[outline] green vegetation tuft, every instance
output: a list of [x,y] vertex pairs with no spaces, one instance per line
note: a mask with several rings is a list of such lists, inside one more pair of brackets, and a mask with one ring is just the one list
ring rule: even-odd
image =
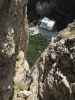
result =
[[30,36],[29,42],[28,53],[28,58],[27,56],[30,66],[32,66],[40,55],[42,53],[40,52],[44,52],[42,51],[47,47],[48,41],[45,37],[41,36],[41,34],[36,34],[38,35]]

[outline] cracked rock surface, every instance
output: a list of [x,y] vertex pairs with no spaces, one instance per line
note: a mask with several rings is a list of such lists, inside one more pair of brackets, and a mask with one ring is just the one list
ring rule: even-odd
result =
[[[32,95],[26,100],[75,100],[75,42],[74,29],[72,30],[63,31],[64,33],[65,34],[59,34],[56,38],[55,36],[54,41],[50,42],[49,46],[45,50],[41,55],[39,59],[36,62],[32,69],[32,74],[31,74],[33,79],[30,87],[30,91],[31,91],[33,95]],[[70,28],[72,28],[74,25],[74,23],[72,23]],[[68,31],[69,31],[69,35],[68,36]],[[66,31],[67,33],[66,35],[65,33]],[[73,36],[72,34],[71,32],[73,32]],[[67,27],[66,29],[68,29]]]

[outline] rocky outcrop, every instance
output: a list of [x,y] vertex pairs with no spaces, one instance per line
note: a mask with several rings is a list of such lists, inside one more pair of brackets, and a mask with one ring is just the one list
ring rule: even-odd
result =
[[[28,30],[27,15],[27,0],[0,0],[0,100],[10,100],[8,99],[12,100],[12,96],[14,99],[14,100],[18,100],[19,99],[19,100],[23,99],[23,97],[19,98],[17,96],[18,92],[17,90],[20,89],[21,89],[22,92],[23,88],[24,90],[26,85],[24,84],[26,79],[28,78],[24,77],[27,75],[27,70],[29,70],[24,68],[28,66],[26,59],[26,51],[28,40],[28,33],[27,35]],[[16,61],[16,55],[20,56],[21,54],[21,57],[19,57],[19,61],[17,62]],[[16,83],[17,85],[17,89],[16,88]],[[27,93],[26,91],[23,92]],[[18,63],[19,62],[19,65]]]
[[[32,69],[32,74],[31,72],[32,80],[30,87],[30,91],[32,92],[32,95],[28,97],[28,99],[26,100],[64,100],[62,99],[67,100],[74,100],[75,98],[75,28],[72,27],[74,27],[74,23],[70,24],[70,27],[66,28],[66,30],[62,30],[64,31],[60,33],[56,38],[52,38],[52,40],[49,44],[49,45],[45,51],[44,51],[40,57],[36,62]],[[67,29],[71,28],[70,29],[70,30]]]

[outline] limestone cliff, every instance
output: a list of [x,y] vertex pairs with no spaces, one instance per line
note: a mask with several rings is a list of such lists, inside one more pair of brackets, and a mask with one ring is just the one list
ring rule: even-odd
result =
[[64,100],[62,99],[67,100],[75,100],[75,22],[70,24],[69,24],[67,28],[60,32],[58,36],[52,39],[52,40],[49,44],[47,48],[41,55],[39,59],[37,60],[32,69],[32,74],[31,72],[32,80],[30,87],[30,91],[32,92],[32,95],[28,97],[28,99],[26,100]]

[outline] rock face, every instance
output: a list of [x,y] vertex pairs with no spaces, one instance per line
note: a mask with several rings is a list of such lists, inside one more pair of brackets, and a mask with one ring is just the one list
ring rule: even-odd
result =
[[[29,21],[33,21],[41,18],[42,17],[46,17],[44,16],[51,18],[49,19],[54,19],[56,22],[57,28],[61,30],[62,28],[66,27],[67,24],[73,21],[74,18],[75,20],[75,15],[74,11],[75,7],[75,1],[74,0],[70,1],[66,0],[67,1],[63,0],[36,0],[38,1],[34,0],[29,0],[28,5],[28,11]],[[62,24],[60,27],[60,22]]]
[[[30,86],[30,91],[32,91],[32,95],[26,100],[64,100],[62,99],[67,100],[75,100],[75,33],[73,32],[73,36],[70,32],[75,31],[75,28],[74,30],[72,29],[74,25],[74,23],[73,23],[69,26],[72,26],[69,28],[73,30],[69,30],[70,34],[68,36],[68,30],[65,32],[64,30],[62,35],[58,35],[56,38],[52,39],[52,43],[51,41],[47,49],[43,52],[41,56],[37,61],[34,66],[32,70],[32,82]],[[67,31],[67,35],[65,35],[66,33]]]
[[[17,94],[17,90],[15,88],[16,85],[15,85],[19,80],[20,87],[21,87],[23,90],[25,86],[24,81],[25,83],[25,78],[27,71],[26,73],[25,67],[28,66],[26,59],[25,61],[26,55],[25,56],[26,52],[26,51],[28,40],[28,36],[27,31],[28,27],[27,18],[27,0],[0,0],[0,100],[10,100],[8,99],[12,100],[12,96],[13,96],[15,92],[15,95]],[[16,64],[16,56],[19,52],[19,56],[22,52],[22,56],[21,54],[22,57],[19,59],[19,63],[20,62],[18,66]],[[15,97],[14,100],[18,100],[18,99],[16,95]],[[19,96],[19,100],[23,99],[23,96],[21,99]],[[17,86],[18,88],[19,90],[19,86]],[[22,86],[23,84],[23,87],[20,86]],[[20,78],[19,76],[20,74]],[[22,85],[21,84],[22,82]]]
[[[38,19],[40,16],[40,18],[45,16],[48,17],[50,16],[55,6],[56,5],[55,0],[36,0],[38,1],[35,0],[31,1],[33,0],[29,0],[28,5],[28,16],[30,21],[33,20]],[[35,16],[34,14],[35,12]]]

